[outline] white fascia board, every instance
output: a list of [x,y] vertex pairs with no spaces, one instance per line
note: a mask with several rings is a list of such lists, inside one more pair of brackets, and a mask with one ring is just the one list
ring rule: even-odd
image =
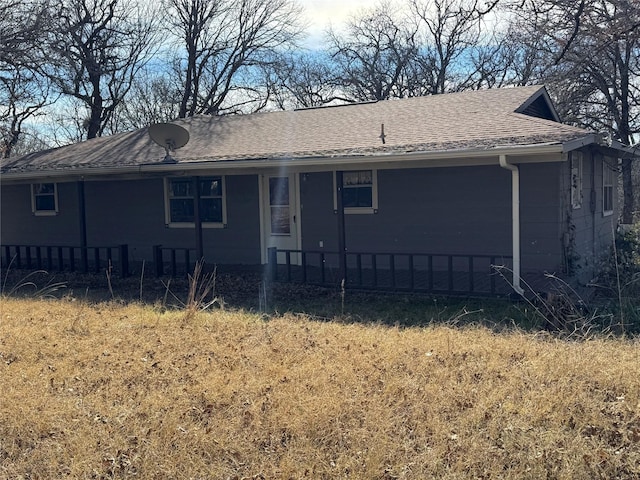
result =
[[496,164],[495,158],[501,155],[516,157],[538,155],[561,154],[565,151],[561,143],[544,144],[513,146],[499,146],[487,149],[467,149],[404,153],[398,154],[379,154],[355,156],[310,157],[266,159],[194,161],[179,162],[174,164],[144,164],[135,166],[90,168],[79,170],[46,170],[26,172],[4,173],[0,176],[1,181],[22,181],[42,179],[48,179],[60,181],[73,181],[81,179],[89,180],[111,175],[116,176],[132,176],[155,173],[164,174],[183,172],[222,170],[244,172],[251,169],[258,170],[286,167],[306,171],[331,170],[341,166],[369,164],[368,165],[401,163],[406,164],[414,162],[428,163],[433,162],[440,166],[458,166],[486,164]]

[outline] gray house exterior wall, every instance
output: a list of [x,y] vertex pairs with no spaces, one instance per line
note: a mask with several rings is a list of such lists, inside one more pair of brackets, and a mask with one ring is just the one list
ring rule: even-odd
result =
[[[503,254],[510,249],[510,177],[508,172],[497,167],[473,167],[377,170],[378,209],[376,214],[345,214],[346,243],[349,251],[377,252],[474,253]],[[321,239],[328,250],[337,248],[337,219],[333,207],[333,177],[331,172],[308,174],[301,188],[301,200],[303,207],[303,248],[317,249]]]
[[[616,194],[613,195],[613,213],[605,214],[603,206],[603,166],[605,162],[615,168],[617,164],[617,159],[606,157],[599,153],[587,149],[583,152],[582,197],[583,201],[580,208],[573,208],[570,195],[571,173],[569,164],[564,165],[560,177],[563,194],[559,197],[561,201],[562,221],[564,236],[565,260],[568,272],[575,276],[582,282],[589,282],[597,272],[602,261],[609,254],[615,234],[615,228],[617,224],[618,198]],[[615,192],[618,186],[614,185]]]
[[[419,253],[511,256],[511,173],[497,164],[484,166],[384,169],[377,170],[378,209],[376,213],[345,215],[346,247],[352,252]],[[586,152],[583,168],[583,206],[578,210],[570,206],[570,162],[520,163],[521,255],[523,272],[543,271],[561,274],[575,270],[592,276],[594,267],[612,240],[611,216],[602,216],[602,163],[606,158]],[[87,245],[92,246],[111,246],[127,244],[132,263],[153,259],[152,248],[156,245],[179,248],[194,248],[195,228],[170,228],[165,223],[164,180],[160,176],[146,179],[85,181]],[[80,245],[79,191],[77,182],[57,183],[59,212],[56,216],[34,216],[31,211],[30,184],[2,185],[0,244],[43,245]],[[227,222],[225,228],[203,228],[204,255],[208,263],[257,265],[262,261],[259,175],[225,175]],[[300,173],[301,245],[303,250],[338,251],[338,216],[334,210],[334,172]],[[590,201],[592,188],[595,192],[594,213]]]
[[[165,223],[164,181],[161,177],[155,179],[120,182],[88,182],[85,188],[87,215],[87,233],[89,246],[104,243],[116,245],[125,243],[129,245],[129,252],[133,261],[152,258],[152,246],[157,245],[179,248],[193,248],[195,244],[195,231],[194,227],[170,228]],[[258,203],[258,181],[256,175],[225,175],[226,191],[227,225],[223,228],[203,228],[203,243],[204,255],[209,263],[240,264],[260,264],[260,225]]]
[[523,273],[534,271],[543,271],[560,274],[564,272],[564,261],[562,245],[562,227],[561,220],[560,175],[566,163],[555,162],[551,163],[529,164],[520,165],[520,181],[521,257]]
[[[378,212],[371,214],[345,214],[345,223],[347,251],[370,252],[497,255],[511,255],[511,173],[496,165],[469,167],[378,170]],[[560,272],[563,265],[562,238],[560,220],[560,172],[564,163],[521,164],[521,248],[524,270],[544,270]],[[301,184],[302,222],[302,248],[309,250],[318,250],[320,240],[328,252],[337,250],[337,216],[333,210],[333,177],[331,172],[305,174]]]
[[[87,181],[84,186],[85,196],[87,246],[116,246],[122,244],[128,244],[130,258],[133,263],[152,260],[153,245],[184,248],[193,248],[195,244],[195,228],[170,228],[165,224],[164,183],[162,177],[153,179],[118,181]],[[77,182],[57,183],[59,213],[52,216],[34,216],[31,211],[31,191],[29,184],[2,186],[2,227],[0,243],[4,245],[50,245],[79,246],[81,242],[78,187]],[[225,176],[226,188],[227,224],[225,228],[203,228],[203,244],[205,257],[209,263],[244,264],[260,264],[260,240],[259,193],[257,176],[253,175]]]
[[43,245],[68,245],[77,243],[80,236],[80,227],[77,207],[78,203],[78,191],[76,183],[58,183],[57,188],[59,214],[50,216],[37,216],[32,213],[31,192],[31,184],[3,185],[0,189],[0,216],[2,227],[0,231],[0,244]]

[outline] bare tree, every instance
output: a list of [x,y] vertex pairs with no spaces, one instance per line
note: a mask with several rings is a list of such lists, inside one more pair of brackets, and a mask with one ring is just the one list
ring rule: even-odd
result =
[[153,123],[168,122],[178,117],[180,94],[178,85],[172,81],[170,75],[155,68],[146,68],[138,74],[126,99],[120,103],[111,120],[111,130],[120,131],[145,127]]
[[272,65],[270,69],[269,82],[272,100],[279,109],[316,107],[337,102],[342,103],[349,101],[340,91],[340,84],[333,64],[324,52],[291,52],[280,57],[279,61]]
[[348,22],[345,35],[332,30],[329,33],[329,47],[339,80],[347,98],[353,101],[378,100],[406,96],[410,93],[406,88],[406,75],[417,52],[415,42],[416,29],[410,27],[409,23],[401,20],[394,15],[390,4],[383,3],[371,9],[363,11]]
[[48,13],[48,2],[44,0],[32,0],[30,1],[10,1],[0,5],[0,157],[7,158],[13,153],[25,131],[25,123],[42,112],[42,108],[50,101],[48,81],[39,72],[38,68],[42,55],[40,38],[50,27],[50,17]]
[[466,89],[470,87],[465,80],[471,78],[472,51],[475,46],[481,45],[482,21],[498,5],[498,0],[483,2],[479,0],[411,0],[411,9],[418,20],[420,31],[419,41],[420,45],[416,71],[416,83],[422,84],[421,94],[437,94],[449,91]]
[[[547,0],[533,4],[525,3],[529,8],[528,12],[520,9],[521,14],[529,18],[529,30],[532,35],[543,36],[540,47],[548,52],[554,60],[546,65],[550,72],[556,72],[551,78],[551,90],[556,98],[559,109],[566,120],[581,126],[607,132],[614,138],[626,144],[633,144],[639,140],[640,130],[640,3],[628,0],[596,0],[573,2],[566,0]],[[623,191],[622,222],[632,224],[635,208],[633,172],[633,162],[631,158],[623,158],[621,164]]]
[[23,135],[25,122],[43,114],[43,107],[53,102],[48,93],[49,85],[46,80],[33,71],[18,67],[8,75],[0,76],[0,127],[0,158],[9,158]]
[[116,109],[130,90],[134,78],[149,59],[157,34],[153,18],[140,4],[118,0],[57,0],[57,27],[48,40],[47,46],[51,54],[51,65],[47,72],[51,80],[63,95],[73,98],[86,109],[87,113],[83,126],[87,139],[102,135]]
[[48,30],[50,18],[49,0],[5,0],[0,5],[0,72],[4,71],[8,65],[11,69],[16,66],[27,67],[32,65],[35,53],[39,47],[42,33]]
[[176,61],[174,66],[181,83],[179,116],[184,117],[196,114],[216,114],[259,110],[267,104],[269,91],[266,87],[265,66],[274,60],[275,52],[292,44],[300,32],[299,24],[300,9],[289,0],[167,0],[168,19],[172,22],[169,29],[177,36]]

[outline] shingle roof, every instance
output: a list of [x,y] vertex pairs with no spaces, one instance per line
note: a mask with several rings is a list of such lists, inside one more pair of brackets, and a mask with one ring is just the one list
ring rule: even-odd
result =
[[[519,108],[545,92],[543,86],[522,87],[475,91],[312,109],[217,117],[200,116],[174,121],[190,132],[190,143],[172,153],[178,163],[234,161],[253,159],[308,159],[311,164],[327,157],[345,157],[369,155],[389,155],[413,152],[451,152],[456,150],[485,149],[514,146],[559,144],[585,136],[590,132],[553,121],[517,113]],[[129,167],[161,162],[164,157],[164,149],[152,142],[145,129],[100,138],[2,161],[2,173],[37,171],[78,171],[87,169]],[[379,138],[384,124],[385,143]]]

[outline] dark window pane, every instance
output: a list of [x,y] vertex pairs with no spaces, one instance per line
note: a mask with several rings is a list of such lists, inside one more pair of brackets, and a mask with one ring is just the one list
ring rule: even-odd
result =
[[170,196],[175,197],[184,197],[193,196],[192,189],[192,181],[189,179],[182,179],[178,180],[170,180]]
[[343,204],[345,208],[364,207],[372,207],[372,187],[345,187],[343,190]]
[[611,187],[605,187],[603,192],[604,204],[603,208],[605,212],[608,212],[613,210],[613,188]]
[[372,188],[359,188],[355,190],[359,191],[358,192],[358,207],[372,207]]
[[269,183],[270,205],[289,205],[289,188],[288,177],[277,177],[269,179]]
[[55,211],[55,195],[40,195],[35,197],[35,203],[36,211]]
[[271,206],[271,233],[284,235],[285,234],[290,234],[290,223],[289,206]]
[[202,222],[207,222],[222,223],[223,220],[222,215],[222,198],[210,198],[208,199],[200,199],[200,216]]
[[34,186],[34,190],[35,194],[50,194],[54,195],[55,189],[54,183],[43,183],[41,184],[35,184]]
[[201,179],[201,196],[222,196],[222,184],[221,177],[206,177]]
[[170,202],[170,212],[171,222],[194,222],[194,203],[192,199],[171,199]]
[[345,208],[352,207],[357,207],[357,188],[343,188],[343,205]]

